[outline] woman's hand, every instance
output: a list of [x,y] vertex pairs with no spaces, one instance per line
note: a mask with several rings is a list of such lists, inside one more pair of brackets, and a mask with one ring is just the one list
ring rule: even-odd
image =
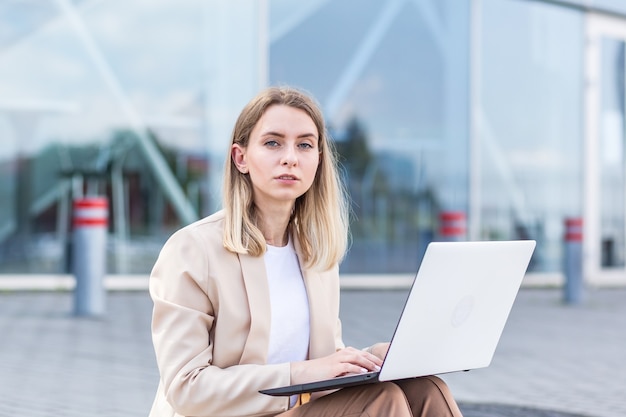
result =
[[382,361],[386,357],[389,347],[390,343],[389,342],[386,342],[382,343],[376,343],[365,350],[371,353],[377,357]]
[[298,362],[291,362],[291,384],[305,383],[350,374],[356,374],[379,370],[382,364],[382,360],[375,354],[365,351],[356,349],[351,347],[347,347],[336,352],[326,357]]

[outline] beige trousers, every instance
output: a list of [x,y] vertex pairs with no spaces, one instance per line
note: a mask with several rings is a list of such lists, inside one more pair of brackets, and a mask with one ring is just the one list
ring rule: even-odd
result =
[[355,387],[346,388],[280,414],[280,417],[417,417],[463,417],[445,382],[434,376],[427,377],[364,385]]

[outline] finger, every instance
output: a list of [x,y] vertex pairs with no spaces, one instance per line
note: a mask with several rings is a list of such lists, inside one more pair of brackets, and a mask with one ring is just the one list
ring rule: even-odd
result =
[[377,362],[379,361],[370,361],[366,367],[369,371],[379,371],[381,368],[382,362],[380,363]]
[[362,350],[358,349],[355,353],[362,358],[367,361],[367,365],[366,367],[371,370],[374,370],[374,368],[379,368],[382,364],[382,360],[370,350]]
[[380,365],[382,365],[382,361],[374,355],[364,351],[360,350],[346,348],[344,355],[343,361],[364,368],[368,371],[377,371],[380,369]]
[[365,353],[365,357],[376,366],[381,366],[383,361],[379,357],[372,353],[367,352],[363,352]]
[[369,370],[363,367],[354,364],[348,363],[343,363],[341,369],[343,370],[336,376],[344,376],[349,375],[362,374],[368,372],[369,372]]

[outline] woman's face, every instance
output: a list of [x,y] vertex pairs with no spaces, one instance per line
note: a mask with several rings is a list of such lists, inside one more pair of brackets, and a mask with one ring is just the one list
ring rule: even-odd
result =
[[296,199],[307,191],[313,183],[320,160],[319,147],[319,133],[312,119],[302,110],[284,105],[273,105],[268,108],[256,124],[250,135],[248,146],[244,148],[237,144],[232,145],[231,153],[233,160],[240,171],[249,174],[253,185],[255,204],[262,209],[283,206],[292,206]]

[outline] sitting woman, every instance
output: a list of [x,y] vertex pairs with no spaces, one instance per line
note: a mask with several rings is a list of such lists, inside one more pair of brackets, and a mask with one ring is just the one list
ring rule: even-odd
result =
[[296,89],[272,87],[263,91],[244,108],[235,124],[225,166],[223,197],[223,209],[174,233],[163,247],[151,274],[150,293],[154,302],[152,334],[160,376],[160,382],[150,416],[277,416],[285,417],[394,416],[462,416],[445,383],[435,376],[345,388],[334,392],[287,397],[273,397],[258,393],[261,389],[306,382],[379,369],[388,347],[388,343],[380,343],[363,350],[343,346],[339,316],[339,264],[346,250],[348,238],[347,202],[338,172],[336,156],[319,107],[312,97]]

